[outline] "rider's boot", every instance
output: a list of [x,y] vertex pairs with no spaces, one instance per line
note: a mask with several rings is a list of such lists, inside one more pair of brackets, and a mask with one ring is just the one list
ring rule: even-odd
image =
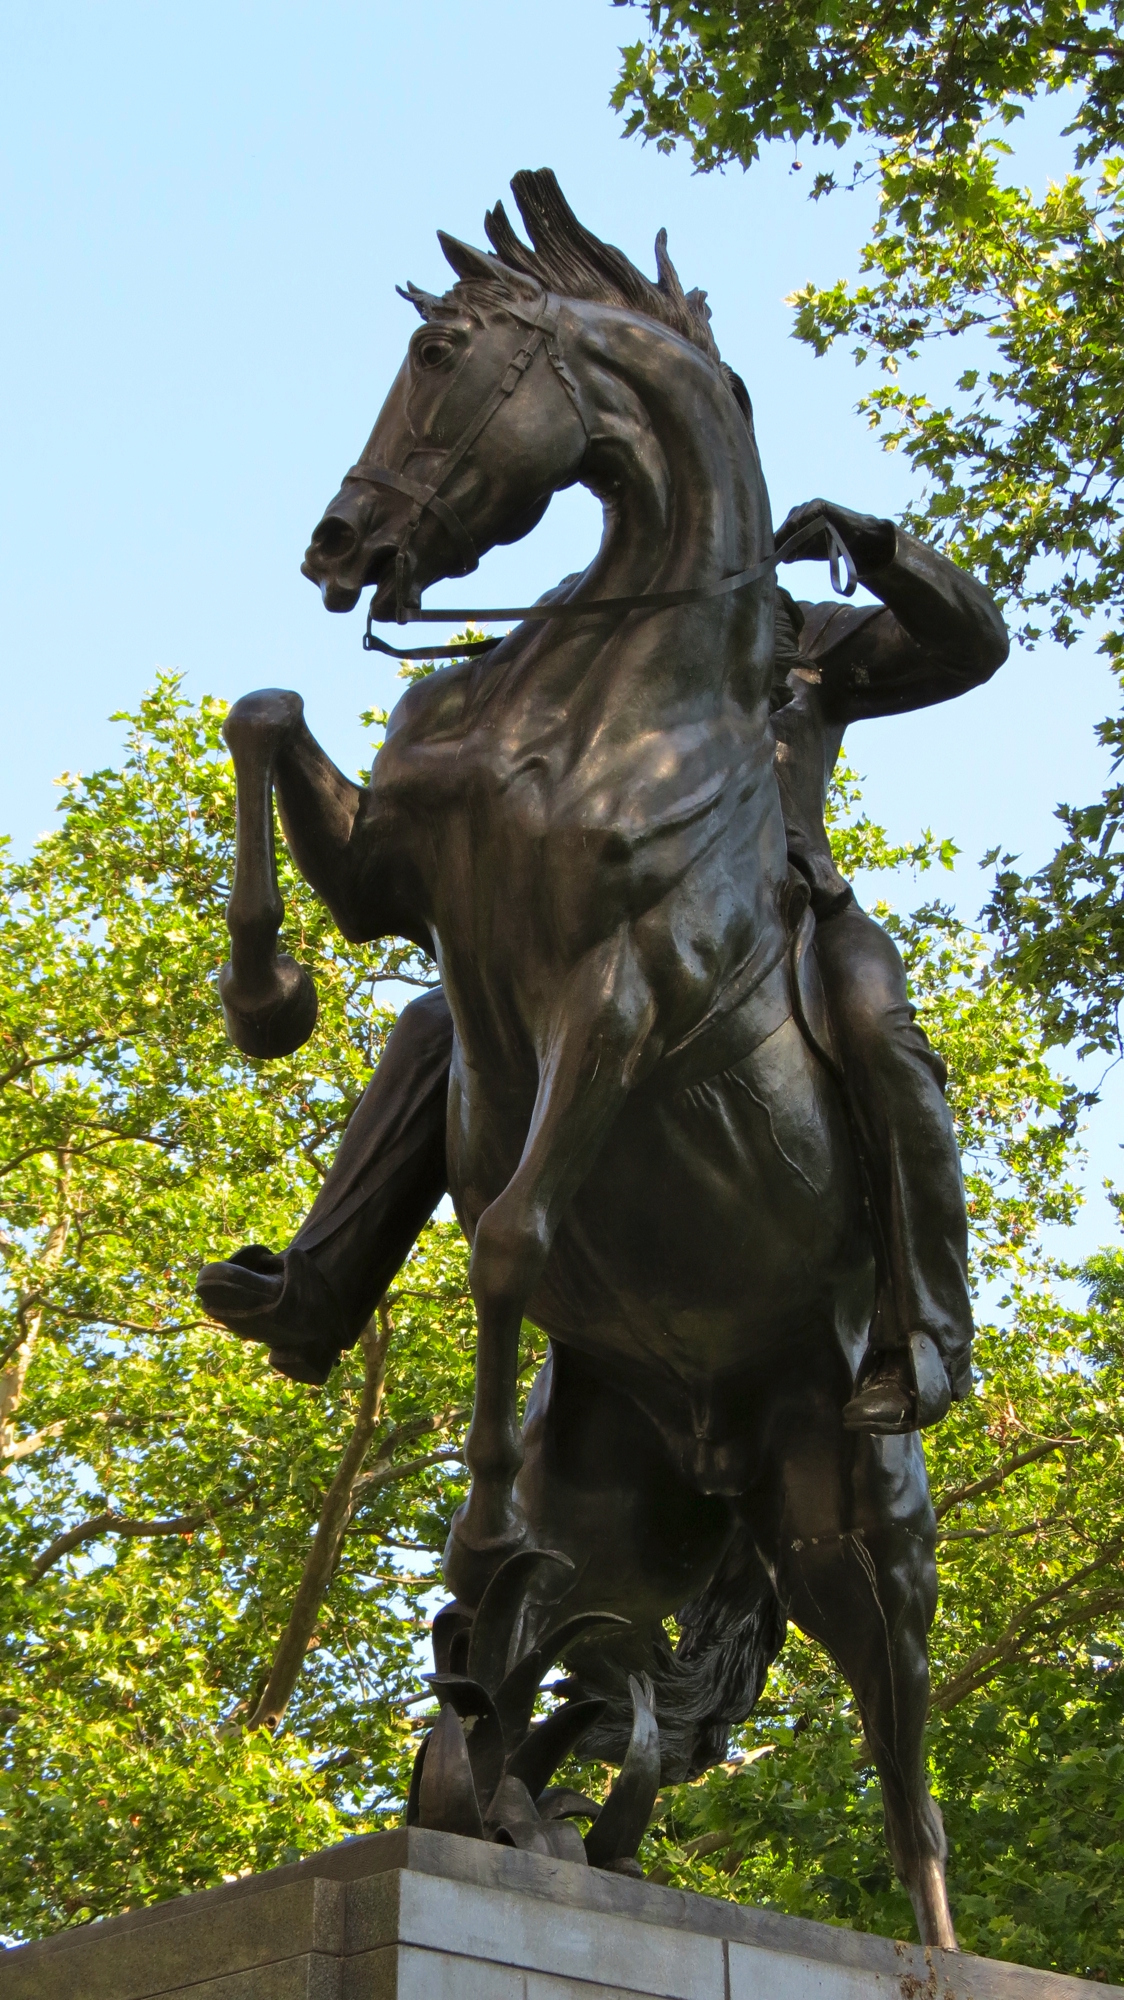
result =
[[197,1278],[196,1292],[209,1315],[241,1338],[268,1344],[271,1368],[295,1381],[323,1387],[344,1346],[351,1346],[355,1336],[329,1283],[310,1256],[292,1247],[282,1255],[256,1244],[245,1247],[229,1259],[204,1265]]
[[859,1370],[855,1394],[843,1409],[844,1428],[881,1435],[898,1435],[925,1428],[942,1420],[951,1405],[952,1391],[945,1365],[934,1341],[925,1333],[914,1333],[904,1347],[868,1349]]

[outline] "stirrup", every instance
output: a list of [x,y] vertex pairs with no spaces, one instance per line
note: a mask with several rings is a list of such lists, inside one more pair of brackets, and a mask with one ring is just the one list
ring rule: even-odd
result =
[[914,1333],[904,1348],[868,1351],[860,1367],[856,1392],[843,1409],[844,1428],[881,1435],[902,1435],[931,1426],[943,1418],[951,1404],[951,1389],[944,1363],[933,1339],[925,1333]]

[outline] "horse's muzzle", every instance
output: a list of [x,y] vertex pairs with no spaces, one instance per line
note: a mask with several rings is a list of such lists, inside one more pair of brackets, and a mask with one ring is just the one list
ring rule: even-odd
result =
[[335,612],[348,612],[354,608],[363,589],[370,584],[387,585],[393,598],[393,576],[396,545],[381,541],[374,547],[367,546],[353,525],[339,516],[328,514],[318,525],[301,565],[301,573],[319,587],[326,609]]

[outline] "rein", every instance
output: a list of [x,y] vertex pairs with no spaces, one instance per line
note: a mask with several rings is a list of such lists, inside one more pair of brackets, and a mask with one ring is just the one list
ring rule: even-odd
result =
[[466,453],[524,377],[541,346],[577,408],[576,388],[554,344],[557,324],[545,293],[537,315],[523,315],[509,304],[504,308],[531,333],[513,352],[498,383],[445,454],[437,477],[426,486],[377,463],[356,463],[343,480],[385,487],[402,493],[414,502],[402,533],[395,561],[395,617],[375,619],[373,595],[362,647],[399,660],[448,659],[486,653],[501,643],[501,636],[484,637],[442,647],[401,649],[375,636],[374,623],[444,623],[498,619],[520,621],[622,614],[637,610],[659,610],[705,601],[741,590],[767,575],[813,537],[827,534],[832,589],[840,596],[852,597],[858,581],[857,568],[839,533],[825,517],[809,523],[785,543],[784,550],[742,571],[704,587],[559,604],[543,602],[527,606],[424,609],[406,602],[411,566],[409,544],[425,510],[432,511],[451,536],[461,555],[461,566],[450,574],[466,576],[479,566],[479,556],[470,532],[440,492]]
[[[775,569],[779,563],[793,559],[792,552],[823,532],[828,536],[830,579],[836,595],[851,598],[859,580],[854,560],[836,529],[825,517],[807,524],[779,551],[750,568],[703,587],[598,600],[510,607],[423,609],[419,607],[399,607],[395,622],[400,624],[421,622],[448,623],[461,618],[471,621],[498,619],[518,621],[619,614],[639,609],[659,610],[707,600],[743,589]],[[371,629],[374,622],[390,623],[389,619],[375,620],[372,601],[362,647],[405,661],[478,655],[500,645],[503,635],[470,640],[444,647],[401,649],[379,639]]]

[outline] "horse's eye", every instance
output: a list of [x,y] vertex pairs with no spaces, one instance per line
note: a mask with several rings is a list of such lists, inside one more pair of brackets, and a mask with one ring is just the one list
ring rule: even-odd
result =
[[435,368],[447,359],[453,350],[453,343],[446,337],[430,336],[417,343],[414,349],[414,356],[418,364],[424,368]]

